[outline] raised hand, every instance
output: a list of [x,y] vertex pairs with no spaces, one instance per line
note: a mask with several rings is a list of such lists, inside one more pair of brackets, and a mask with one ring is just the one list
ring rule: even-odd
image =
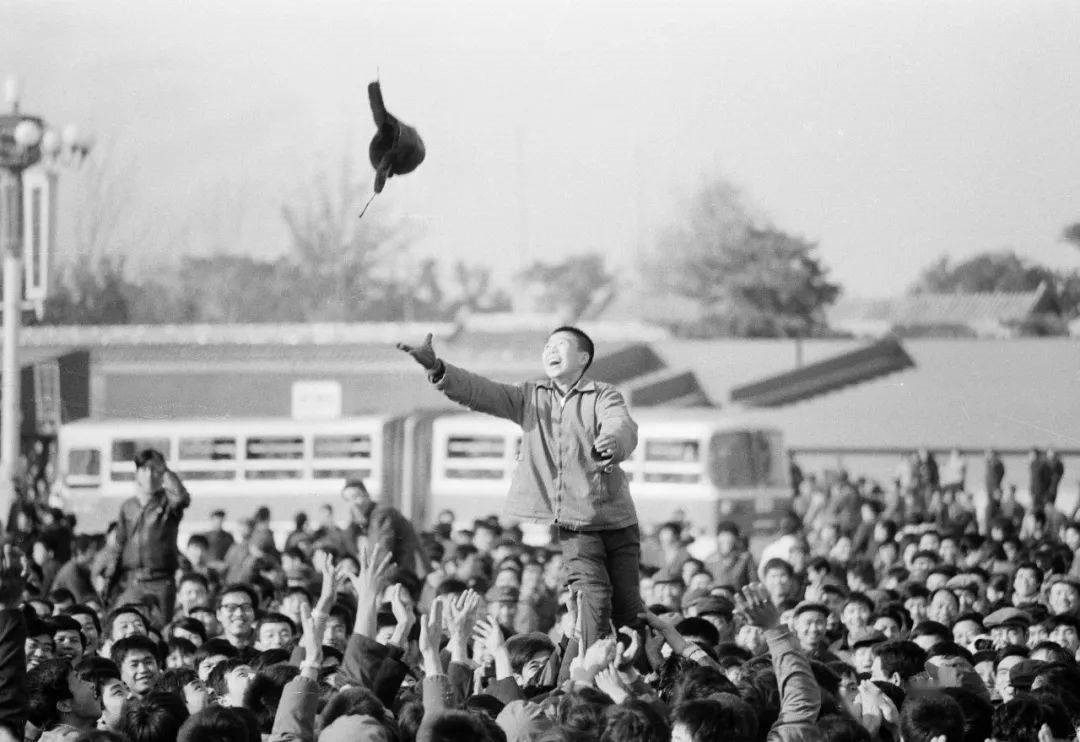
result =
[[742,589],[741,594],[735,594],[736,607],[746,618],[750,624],[768,630],[777,627],[780,621],[780,614],[769,598],[768,594],[760,583],[754,583]]
[[617,669],[614,664],[599,671],[594,678],[594,683],[599,690],[607,695],[617,704],[621,703],[629,697],[629,688],[623,681]]
[[614,636],[609,636],[598,640],[591,645],[582,656],[575,658],[571,664],[571,672],[578,671],[591,683],[599,672],[612,664],[617,655],[618,645]]
[[396,344],[396,347],[412,356],[414,360],[427,370],[431,371],[437,366],[438,359],[433,349],[432,342],[432,334],[428,332],[422,344],[415,346],[410,345],[400,342]]
[[384,550],[380,545],[376,544],[372,549],[366,546],[360,549],[358,556],[359,568],[357,574],[347,576],[359,600],[375,600],[381,593],[383,584],[392,564],[392,554]]
[[321,575],[321,584],[320,593],[314,609],[314,613],[327,614],[335,602],[337,594],[337,581],[339,577],[331,556],[327,555],[318,568]]
[[618,633],[629,637],[630,643],[626,649],[621,650],[617,659],[618,668],[622,670],[632,665],[637,657],[641,647],[641,635],[636,631],[628,627],[624,626],[618,629]]
[[303,602],[300,607],[300,621],[302,629],[301,644],[305,652],[303,664],[314,669],[314,674],[317,678],[318,668],[321,664],[323,655],[322,644],[322,639],[329,616],[324,613],[314,612]]
[[443,599],[435,599],[432,604],[429,613],[420,619],[420,635],[419,646],[424,665],[425,675],[433,675],[442,673],[442,664],[440,654],[440,646],[443,629]]
[[686,647],[686,641],[673,625],[669,622],[662,619],[651,612],[646,611],[637,615],[646,622],[648,626],[660,633],[664,640],[671,648],[675,654],[681,654]]
[[405,602],[404,597],[405,587],[400,584],[395,584],[390,587],[389,594],[389,600],[393,614],[396,620],[396,625],[390,643],[404,648],[412,628],[416,621],[415,614],[410,605]]
[[486,618],[476,623],[474,635],[481,644],[485,652],[493,658],[495,665],[495,675],[497,679],[504,679],[512,676],[512,671],[508,655],[505,648],[505,638],[499,625],[494,619]]

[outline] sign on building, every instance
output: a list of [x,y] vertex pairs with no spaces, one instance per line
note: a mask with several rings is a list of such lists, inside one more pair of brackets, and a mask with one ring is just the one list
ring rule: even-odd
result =
[[23,234],[24,298],[33,308],[39,320],[43,317],[49,280],[49,269],[55,236],[56,214],[56,174],[41,168],[31,168],[23,172]]
[[342,388],[340,382],[331,380],[321,380],[317,381],[295,381],[292,386],[292,397],[291,410],[293,419],[335,419],[341,417],[342,411]]

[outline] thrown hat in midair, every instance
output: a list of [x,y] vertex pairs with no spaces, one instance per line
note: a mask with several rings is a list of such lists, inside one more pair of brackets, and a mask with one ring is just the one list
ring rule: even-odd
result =
[[403,123],[386,110],[379,81],[374,81],[368,85],[369,101],[377,130],[369,146],[369,159],[376,172],[375,183],[375,193],[381,193],[387,179],[412,172],[423,162],[425,155],[425,147],[415,128]]

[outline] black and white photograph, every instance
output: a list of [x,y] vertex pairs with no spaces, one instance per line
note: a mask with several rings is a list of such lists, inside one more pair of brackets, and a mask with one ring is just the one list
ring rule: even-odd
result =
[[0,742],[1080,742],[1080,4],[1074,0],[399,0],[0,0]]

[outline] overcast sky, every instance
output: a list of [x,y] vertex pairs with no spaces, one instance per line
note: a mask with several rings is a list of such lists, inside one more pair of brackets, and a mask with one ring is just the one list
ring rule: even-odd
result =
[[154,227],[152,243],[140,252],[143,267],[179,249],[276,253],[287,245],[279,207],[348,151],[366,168],[366,145],[373,131],[364,87],[380,71],[389,110],[416,126],[427,143],[428,159],[413,175],[393,180],[369,213],[401,213],[425,231],[420,251],[490,263],[505,277],[529,261],[597,248],[625,267],[689,196],[709,178],[726,176],[779,227],[821,243],[821,255],[851,296],[889,295],[905,289],[921,267],[943,253],[958,258],[983,250],[1009,248],[1053,266],[1080,265],[1080,252],[1059,241],[1060,229],[1080,215],[1080,2],[1056,2],[652,2],[587,2],[580,0],[256,2],[0,0],[0,73],[22,76],[24,110],[91,127],[126,169],[132,211]]

